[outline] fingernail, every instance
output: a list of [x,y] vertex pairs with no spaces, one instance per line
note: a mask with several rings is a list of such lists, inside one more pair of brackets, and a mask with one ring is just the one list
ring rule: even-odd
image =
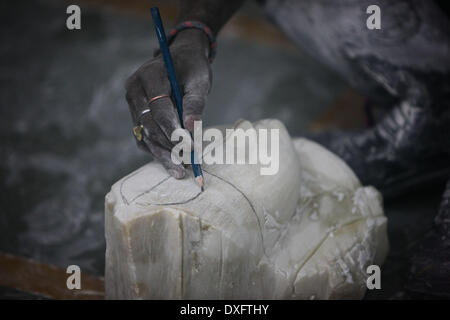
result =
[[185,122],[185,127],[188,131],[193,132],[195,128],[194,129],[195,125],[194,126],[195,121],[201,121],[201,116],[195,115],[190,115],[186,117]]
[[169,169],[168,171],[170,175],[177,179],[182,179],[185,175],[185,171],[182,169]]
[[194,128],[194,119],[191,117],[190,117],[186,119],[185,123],[185,127],[189,132],[193,132]]

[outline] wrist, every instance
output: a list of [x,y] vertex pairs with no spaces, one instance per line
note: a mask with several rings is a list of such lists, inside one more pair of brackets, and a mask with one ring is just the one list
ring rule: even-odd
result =
[[216,42],[215,37],[211,29],[206,25],[198,21],[186,21],[179,24],[170,30],[168,37],[169,46],[173,43],[174,48],[181,46],[186,46],[190,47],[199,48],[204,51],[208,58],[211,63],[215,56],[216,46]]
[[186,29],[178,32],[171,42],[170,46],[174,48],[182,47],[197,48],[203,51],[206,51],[206,55],[208,56],[210,51],[209,46],[209,42],[208,38],[205,33],[200,30],[196,29]]

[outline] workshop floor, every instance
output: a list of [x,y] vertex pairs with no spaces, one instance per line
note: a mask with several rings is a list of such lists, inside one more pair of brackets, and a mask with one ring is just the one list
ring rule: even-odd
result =
[[[112,183],[151,159],[137,149],[131,131],[131,120],[124,96],[123,84],[127,76],[150,57],[156,42],[151,21],[148,15],[131,10],[121,13],[112,6],[82,5],[82,30],[69,32],[65,27],[67,3],[60,1],[5,1],[0,4],[0,13],[2,45],[0,51],[0,251],[62,268],[72,264],[79,265],[83,272],[99,277],[103,276],[105,246],[103,218],[104,197]],[[349,105],[357,105],[349,118],[360,119],[362,98],[355,93],[336,75],[293,46],[271,29],[254,4],[250,4],[224,31],[220,38],[218,55],[213,65],[214,81],[205,116],[204,125],[231,123],[240,118],[251,120],[270,117],[282,120],[293,136],[310,128],[323,128],[333,125],[326,116],[332,110],[347,110]],[[382,270],[382,290],[368,293],[366,298],[402,299],[408,297],[403,287],[409,267],[408,260],[417,242],[430,227],[444,185],[415,192],[385,204],[389,221],[390,254]],[[29,287],[4,281],[11,276],[4,270],[15,270],[0,264],[0,298],[43,298],[38,289],[22,289],[36,294],[27,294],[17,289]],[[268,29],[266,42],[257,26]],[[338,118],[345,123],[346,114],[339,114]],[[61,283],[47,284],[57,286]]]

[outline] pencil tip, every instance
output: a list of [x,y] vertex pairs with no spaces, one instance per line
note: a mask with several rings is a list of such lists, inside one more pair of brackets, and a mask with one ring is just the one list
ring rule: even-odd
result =
[[204,191],[204,180],[202,176],[199,176],[195,178],[196,181],[200,187],[202,192]]

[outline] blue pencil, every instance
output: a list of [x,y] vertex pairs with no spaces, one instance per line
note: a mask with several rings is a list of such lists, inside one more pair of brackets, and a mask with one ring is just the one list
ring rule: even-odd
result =
[[[151,12],[156,32],[159,42],[160,48],[165,64],[166,69],[171,86],[172,90],[172,96],[176,106],[178,113],[181,125],[184,129],[183,118],[182,95],[176,79],[176,76],[164,29],[160,15],[158,7],[152,7]],[[195,179],[203,192],[204,186],[204,180],[200,164],[195,163],[195,158],[194,151],[191,151],[191,162]]]

